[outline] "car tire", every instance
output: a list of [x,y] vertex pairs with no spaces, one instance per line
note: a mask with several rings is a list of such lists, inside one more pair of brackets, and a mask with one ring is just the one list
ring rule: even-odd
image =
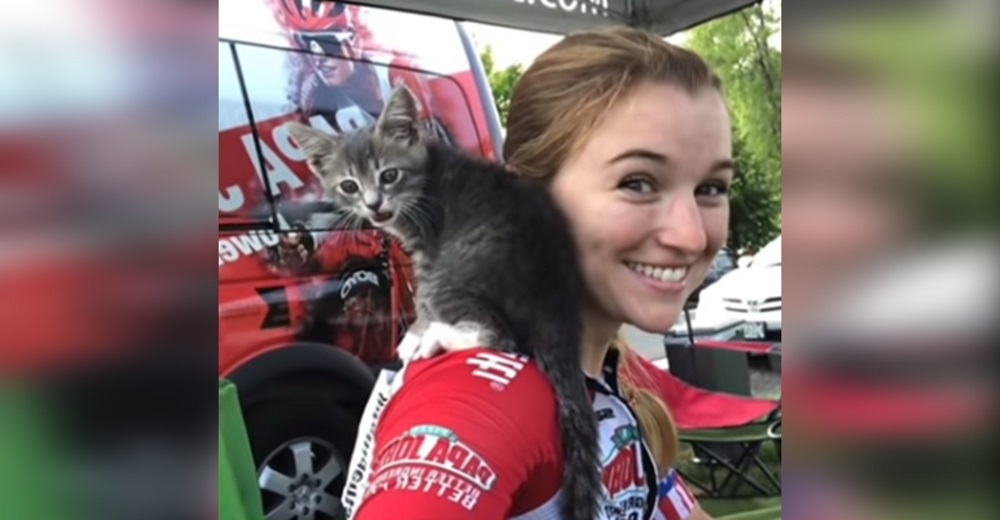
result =
[[[339,496],[346,481],[349,461],[354,446],[362,404],[352,403],[344,397],[351,396],[352,390],[320,376],[303,376],[273,381],[265,388],[242,399],[243,412],[262,496],[265,519],[308,520],[339,520],[345,517]],[[279,509],[292,510],[292,515]]]

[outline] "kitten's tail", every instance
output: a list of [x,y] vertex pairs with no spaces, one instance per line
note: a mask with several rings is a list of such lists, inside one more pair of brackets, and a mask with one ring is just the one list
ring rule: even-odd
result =
[[567,338],[563,337],[558,344],[546,343],[547,348],[536,349],[535,359],[554,387],[558,403],[559,419],[563,449],[564,469],[562,487],[561,518],[568,520],[592,520],[597,518],[599,499],[603,493],[601,479],[597,421],[592,406],[578,354],[567,348]]

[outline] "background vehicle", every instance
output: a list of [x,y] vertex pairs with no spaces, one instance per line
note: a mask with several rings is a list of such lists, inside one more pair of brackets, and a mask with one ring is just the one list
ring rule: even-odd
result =
[[[219,6],[219,374],[237,384],[268,518],[335,519],[340,511],[339,498],[360,415],[379,367],[396,364],[394,349],[413,317],[413,280],[410,260],[396,241],[374,229],[348,227],[323,208],[323,191],[283,126],[290,121],[303,122],[332,133],[351,132],[376,120],[388,93],[401,82],[417,94],[428,131],[436,138],[476,155],[499,160],[501,133],[495,106],[476,50],[456,18],[540,30],[559,31],[624,22],[625,0],[545,3],[497,1],[461,2],[394,1],[366,2],[366,6],[316,0],[223,0]],[[657,11],[654,29],[670,33],[754,2],[743,0],[700,3],[679,13]]]
[[780,341],[781,335],[781,237],[779,236],[759,251],[746,268],[732,270],[702,292],[694,314],[698,326],[717,328],[738,321],[744,321],[740,334],[745,339],[761,339],[771,341]]
[[717,254],[715,259],[710,267],[703,283],[691,294],[685,306],[689,308],[696,306],[699,301],[702,290],[715,283],[725,275],[737,267],[729,251],[725,249],[721,249]]

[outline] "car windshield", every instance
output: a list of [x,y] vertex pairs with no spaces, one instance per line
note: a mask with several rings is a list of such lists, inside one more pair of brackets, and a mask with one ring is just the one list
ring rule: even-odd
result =
[[724,250],[719,252],[715,260],[714,269],[722,271],[733,268],[733,262],[727,251]]

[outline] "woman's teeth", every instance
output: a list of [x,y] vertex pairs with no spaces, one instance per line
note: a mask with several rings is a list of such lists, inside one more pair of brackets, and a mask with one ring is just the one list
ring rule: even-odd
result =
[[679,282],[687,275],[687,267],[671,268],[658,267],[646,264],[642,264],[634,262],[626,262],[626,265],[632,270],[644,276],[661,281],[668,282]]

